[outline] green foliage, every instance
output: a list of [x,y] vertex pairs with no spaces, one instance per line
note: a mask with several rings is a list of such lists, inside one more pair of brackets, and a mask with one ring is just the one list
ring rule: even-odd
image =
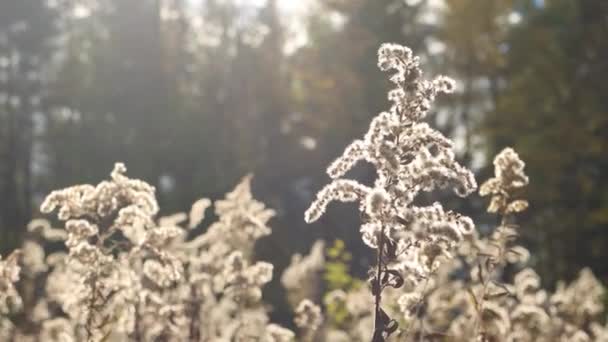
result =
[[331,326],[338,328],[342,328],[346,326],[349,320],[350,315],[346,307],[346,301],[333,301],[325,305],[326,315],[329,322]]
[[352,254],[346,250],[344,241],[337,239],[331,247],[327,248],[327,260],[325,265],[324,278],[326,283],[327,291],[325,295],[326,309],[326,314],[331,324],[337,327],[341,327],[346,324],[349,318],[349,314],[344,301],[332,301],[328,303],[327,298],[329,293],[334,290],[341,290],[346,292],[358,289],[364,284],[361,280],[352,276],[350,270],[350,263],[352,259]]
[[361,281],[357,278],[353,278],[350,273],[350,263],[352,259],[352,254],[346,250],[344,241],[337,239],[331,247],[327,248],[327,260],[324,275],[324,280],[325,280],[328,292],[334,290],[342,290],[347,291],[356,288],[361,285]]

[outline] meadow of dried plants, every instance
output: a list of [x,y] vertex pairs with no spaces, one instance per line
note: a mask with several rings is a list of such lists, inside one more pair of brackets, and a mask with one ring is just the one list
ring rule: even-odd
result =
[[[494,158],[494,177],[477,183],[472,172],[457,162],[452,141],[423,121],[436,96],[454,91],[455,81],[443,76],[425,80],[417,58],[408,47],[386,43],[378,50],[378,67],[391,73],[390,80],[396,87],[387,94],[392,106],[374,118],[365,136],[352,142],[326,170],[332,181],[321,190],[303,217],[309,223],[321,217],[332,201],[355,202],[361,215],[359,232],[365,244],[375,252],[375,262],[366,279],[357,279],[346,273],[347,267],[335,267],[341,251],[338,247],[326,248],[322,241],[315,243],[308,255],[294,255],[288,268],[281,275],[274,272],[272,264],[257,259],[253,249],[257,240],[272,233],[268,223],[275,212],[252,197],[250,186],[253,177],[247,176],[224,198],[213,203],[205,197],[193,203],[189,211],[159,218],[154,186],[128,176],[126,166],[117,162],[108,179],[96,185],[82,184],[51,192],[41,205],[41,212],[50,216],[31,221],[21,248],[0,260],[0,341],[266,341],[543,341],[608,341],[608,327],[603,322],[604,288],[588,268],[581,270],[577,280],[559,284],[553,293],[542,288],[539,276],[527,264],[530,253],[518,243],[517,217],[529,205],[521,193],[528,183],[524,163],[513,149],[507,147]],[[489,234],[481,234],[471,218],[420,199],[439,189],[449,189],[464,198],[476,191],[489,200],[487,211],[495,215],[497,224]],[[264,301],[262,288],[275,277],[280,278],[295,317],[292,325],[282,326],[269,320],[273,307]],[[359,160],[372,164],[377,173],[373,185],[343,178]],[[194,232],[211,209],[217,219],[200,234]]]

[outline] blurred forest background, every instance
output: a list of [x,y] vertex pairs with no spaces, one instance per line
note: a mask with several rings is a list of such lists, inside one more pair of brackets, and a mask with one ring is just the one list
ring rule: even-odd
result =
[[[456,141],[461,160],[476,170],[480,183],[493,172],[491,162],[495,152],[511,144],[528,164],[530,210],[521,222],[524,241],[533,252],[532,262],[549,286],[557,279],[570,278],[586,264],[605,282],[608,276],[608,120],[608,2],[593,0],[92,0],[0,0],[0,245],[3,254],[19,245],[29,219],[39,216],[39,202],[50,190],[105,178],[116,160],[126,162],[131,176],[155,184],[163,215],[187,209],[199,197],[219,198],[249,172],[254,173],[254,194],[278,212],[272,234],[259,247],[258,257],[284,267],[293,251],[306,251],[316,238],[342,239],[353,254],[353,270],[364,275],[370,252],[361,244],[355,212],[335,205],[317,225],[306,226],[302,214],[317,191],[328,180],[323,170],[351,140],[362,135],[373,116],[388,106],[386,77],[376,68],[376,50],[383,41],[407,45],[424,58],[423,67],[431,74],[446,74],[458,80],[458,93],[443,100],[430,119]],[[482,231],[491,225],[484,213],[485,203],[477,197],[452,204],[473,216]],[[353,173],[362,180],[372,176],[364,166]],[[268,290],[280,298],[277,283]]]

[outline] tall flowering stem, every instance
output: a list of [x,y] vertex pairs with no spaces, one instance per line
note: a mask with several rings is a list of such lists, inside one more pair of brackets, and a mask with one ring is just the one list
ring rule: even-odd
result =
[[[370,127],[363,139],[356,140],[347,147],[342,155],[329,166],[327,173],[334,180],[318,193],[317,197],[305,214],[305,220],[310,223],[318,219],[331,201],[358,202],[363,222],[360,229],[364,242],[377,252],[376,264],[370,276],[371,292],[375,299],[375,325],[372,341],[383,341],[398,329],[397,323],[381,307],[382,293],[387,287],[404,288],[409,299],[415,298],[415,290],[422,280],[428,279],[439,265],[441,258],[450,257],[450,252],[463,237],[474,232],[474,224],[469,218],[450,211],[445,211],[439,202],[428,206],[413,206],[414,199],[421,192],[429,192],[439,188],[452,188],[459,196],[466,196],[476,189],[476,183],[471,172],[456,162],[451,141],[426,123],[422,122],[437,94],[453,92],[454,81],[442,75],[431,81],[423,79],[418,57],[414,56],[409,48],[394,44],[383,44],[378,51],[378,65],[382,71],[393,71],[390,80],[396,87],[387,94],[392,105],[389,111],[380,113],[371,123]],[[360,160],[370,162],[378,172],[373,186],[362,185],[356,181],[341,178]],[[412,309],[404,306],[404,312]],[[416,302],[411,299],[403,302]]]
[[[481,294],[475,299],[477,315],[474,324],[473,334],[475,338],[487,339],[483,324],[483,316],[486,311],[490,312],[493,308],[491,302],[486,302],[486,297],[497,297],[497,294],[508,294],[504,292],[496,292],[491,295],[487,294],[491,283],[501,285],[494,279],[496,270],[504,267],[507,263],[520,259],[527,260],[529,252],[521,246],[515,246],[514,241],[518,235],[514,221],[514,215],[527,209],[529,203],[524,199],[518,197],[519,193],[529,184],[529,179],[524,170],[525,164],[512,148],[505,148],[493,160],[495,176],[482,184],[479,191],[480,195],[491,197],[490,203],[487,209],[488,212],[498,214],[501,219],[500,224],[489,238],[489,248],[480,251],[480,256],[484,257],[485,262],[480,262],[478,268],[473,270],[472,278],[479,281],[482,285]],[[500,314],[494,315],[487,314],[485,316],[491,316],[500,317]]]
[[172,227],[158,227],[154,221],[158,206],[155,196],[155,188],[140,180],[127,178],[126,167],[121,163],[116,163],[109,180],[103,181],[96,186],[85,184],[54,191],[46,197],[41,206],[41,213],[57,212],[58,219],[65,221],[66,238],[64,242],[68,252],[65,258],[66,275],[77,281],[67,283],[64,289],[56,294],[63,309],[85,333],[81,340],[96,341],[107,340],[114,330],[129,334],[134,333],[135,306],[138,302],[142,284],[137,263],[141,263],[144,275],[161,288],[172,286],[182,278],[183,266],[176,257],[163,249],[164,242],[179,235],[179,230]]

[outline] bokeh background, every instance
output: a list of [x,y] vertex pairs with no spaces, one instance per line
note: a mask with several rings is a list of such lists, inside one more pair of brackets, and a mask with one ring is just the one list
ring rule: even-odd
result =
[[[302,214],[319,188],[328,181],[324,169],[350,141],[364,134],[372,117],[388,106],[386,77],[376,68],[376,50],[383,41],[409,45],[421,58],[428,74],[447,74],[458,80],[458,91],[435,108],[429,120],[455,139],[460,159],[475,170],[481,183],[492,173],[493,154],[511,144],[526,162],[531,181],[527,195],[532,207],[521,220],[523,240],[533,253],[532,262],[550,289],[557,279],[569,279],[587,264],[605,283],[608,273],[608,0],[49,0],[1,0],[0,9],[0,250],[3,254],[19,245],[28,220],[39,216],[39,201],[51,190],[81,182],[96,183],[107,176],[115,161],[125,161],[131,176],[155,184],[163,215],[185,210],[199,197],[219,198],[249,172],[254,173],[254,194],[279,213],[272,223],[275,232],[258,246],[258,258],[273,261],[279,270],[287,264],[292,253],[306,251],[315,239],[342,239],[353,254],[352,269],[363,276],[371,256],[360,241],[356,209],[335,204],[319,223],[307,226]],[[494,218],[484,215],[485,203],[475,196],[468,200],[453,200],[450,205],[473,216],[482,232],[492,226]],[[280,287],[276,282],[266,291],[279,308],[284,306]],[[374,173],[364,166],[353,171],[353,178],[371,179]]]

